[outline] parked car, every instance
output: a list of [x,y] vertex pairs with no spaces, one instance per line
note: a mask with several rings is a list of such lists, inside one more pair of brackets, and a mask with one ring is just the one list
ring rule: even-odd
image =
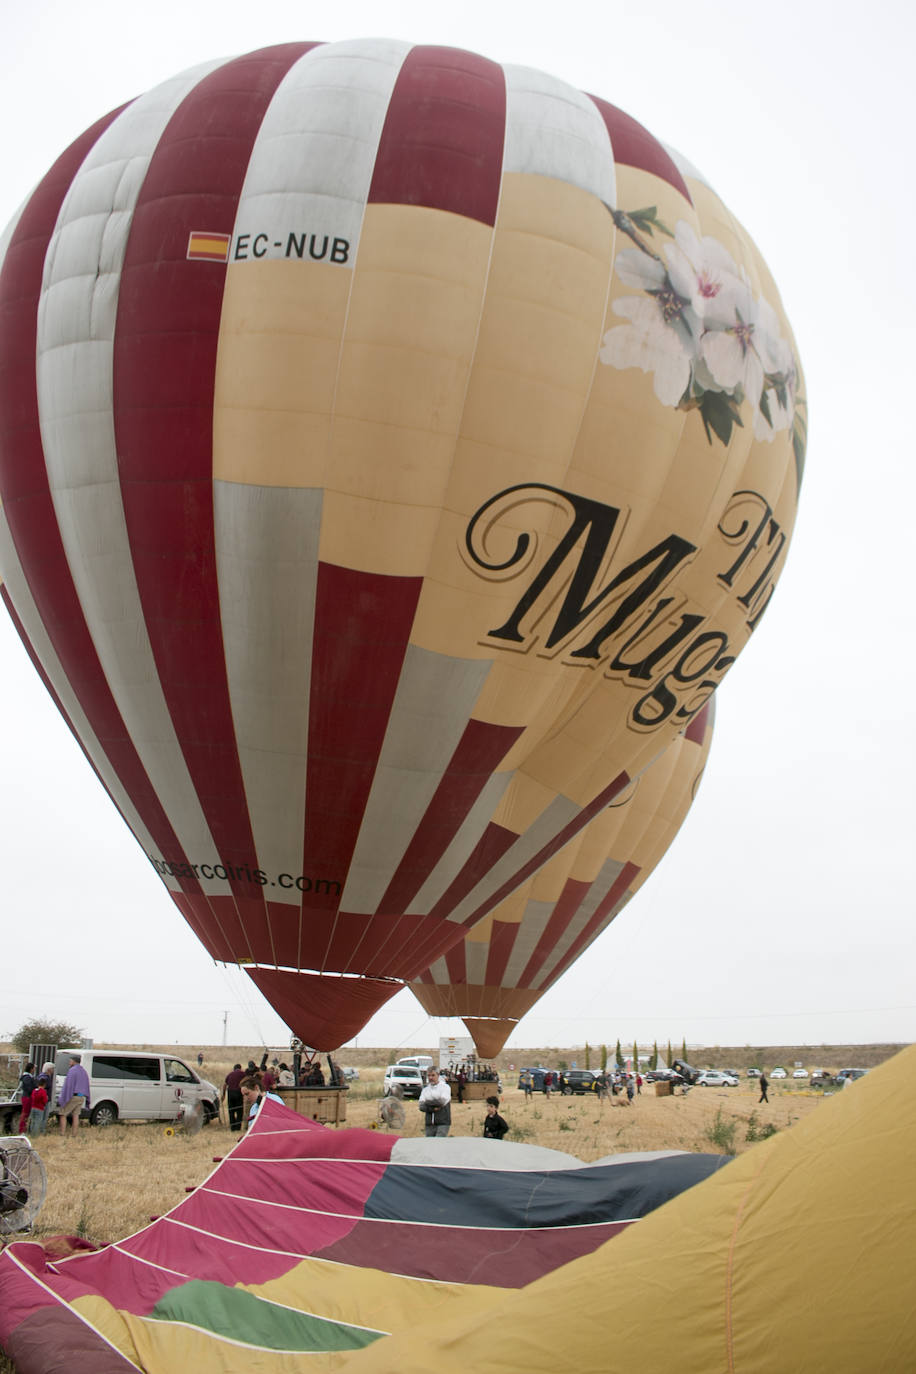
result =
[[787,1073],[785,1069],[780,1067],[775,1067],[770,1074],[770,1079],[787,1079]]
[[802,1068],[794,1070],[792,1075],[793,1079],[807,1079],[809,1076],[807,1069]]
[[349,1066],[343,1066],[342,1071],[345,1081],[349,1082],[359,1080],[360,1077],[358,1068]]
[[426,1071],[433,1066],[434,1062],[432,1056],[421,1055],[402,1058],[396,1061],[397,1065],[417,1068]]
[[825,1069],[814,1069],[811,1074],[811,1082],[825,1083],[833,1081],[831,1073]]
[[696,1084],[700,1076],[701,1071],[691,1066],[684,1061],[679,1059],[672,1060],[672,1066],[688,1084]]
[[55,1063],[55,1087],[53,1102],[57,1104],[74,1052],[79,1054],[90,1081],[89,1107],[80,1114],[94,1125],[109,1125],[121,1119],[175,1121],[188,1105],[202,1107],[204,1125],[219,1114],[219,1090],[178,1057],[166,1052],[94,1049],[59,1049]]
[[598,1087],[597,1074],[589,1070],[568,1070],[561,1073],[561,1090],[564,1095],[580,1095],[590,1093],[597,1093]]
[[751,1067],[747,1069],[747,1078],[758,1079],[762,1076],[762,1070],[757,1067]]
[[846,1081],[858,1079],[866,1075],[868,1071],[863,1068],[843,1068],[836,1076],[836,1081],[838,1084],[845,1085]]
[[649,1070],[646,1075],[647,1082],[668,1081],[674,1084],[679,1084],[685,1081],[681,1074],[670,1068],[660,1067],[653,1070]]
[[399,1095],[405,1098],[418,1098],[426,1082],[426,1072],[415,1066],[396,1064],[386,1067],[383,1085],[383,1093],[386,1097],[391,1094],[396,1084],[399,1089]]
[[738,1077],[724,1071],[716,1070],[707,1070],[699,1074],[697,1081],[697,1086],[716,1087],[726,1086],[731,1087],[738,1086],[739,1081]]

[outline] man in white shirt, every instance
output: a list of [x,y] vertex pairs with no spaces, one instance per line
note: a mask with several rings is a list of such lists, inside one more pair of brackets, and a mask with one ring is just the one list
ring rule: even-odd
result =
[[440,1077],[438,1068],[432,1067],[428,1070],[426,1086],[421,1091],[418,1104],[421,1111],[425,1113],[425,1136],[430,1137],[448,1137],[451,1121],[450,1105],[451,1099],[450,1084]]

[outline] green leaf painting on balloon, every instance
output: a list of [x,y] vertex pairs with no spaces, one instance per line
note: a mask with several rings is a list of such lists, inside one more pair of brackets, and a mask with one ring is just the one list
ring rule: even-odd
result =
[[[632,211],[611,211],[616,228],[636,245],[618,252],[614,267],[621,282],[642,292],[613,302],[613,313],[626,322],[606,332],[600,351],[601,362],[619,369],[638,367],[652,375],[655,395],[663,405],[699,412],[710,444],[714,436],[727,446],[735,426],[744,428],[741,406],[750,403],[754,437],[771,442],[781,431],[790,431],[800,477],[806,438],[805,403],[798,393],[798,371],[792,348],[782,336],[778,315],[764,298],[755,296],[746,272],[713,236],[699,237],[688,223],[680,220],[672,231],[659,219],[655,205]],[[648,242],[658,234],[668,239],[659,252]]]

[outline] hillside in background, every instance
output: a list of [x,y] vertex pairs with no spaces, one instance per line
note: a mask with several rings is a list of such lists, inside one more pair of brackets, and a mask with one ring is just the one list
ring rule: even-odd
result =
[[[688,1062],[699,1068],[734,1068],[742,1072],[752,1066],[771,1068],[780,1064],[790,1071],[797,1062],[808,1069],[825,1068],[834,1072],[845,1066],[872,1068],[895,1055],[906,1046],[896,1043],[826,1045],[696,1046],[688,1043]],[[506,1050],[492,1062],[494,1067],[504,1073],[514,1067],[542,1065],[552,1067],[571,1066],[601,1068],[602,1045],[589,1045],[588,1056],[584,1046],[560,1047],[545,1046]],[[120,1046],[137,1049],[171,1049],[194,1065],[199,1051],[204,1057],[202,1073],[207,1076],[208,1065],[221,1066],[238,1061],[245,1065],[250,1057],[260,1063],[263,1046],[179,1045],[170,1046],[149,1043]],[[438,1055],[438,1046],[417,1045],[386,1048],[344,1046],[335,1055],[341,1064],[360,1068],[379,1067],[414,1054]],[[12,1068],[6,1060],[13,1051],[10,1043],[0,1043],[0,1084],[8,1085]],[[271,1055],[290,1058],[290,1052],[280,1046],[271,1047]],[[668,1046],[666,1041],[658,1045],[660,1063],[666,1062]],[[616,1046],[616,1042],[607,1045],[607,1062],[613,1063]],[[620,1042],[625,1056],[632,1051],[632,1042]],[[672,1057],[680,1057],[681,1045],[672,1043]],[[651,1053],[652,1045],[640,1044],[640,1055]],[[114,1046],[114,1042],[96,1039],[96,1046]]]

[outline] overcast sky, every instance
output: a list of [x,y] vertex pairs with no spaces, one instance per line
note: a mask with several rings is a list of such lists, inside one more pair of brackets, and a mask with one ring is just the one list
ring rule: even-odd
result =
[[[60,151],[101,114],[192,64],[281,41],[381,35],[465,47],[493,58],[541,68],[622,107],[699,168],[758,243],[781,292],[805,370],[810,424],[806,474],[789,561],[767,615],[717,695],[716,734],[698,800],[667,857],[620,917],[523,1021],[509,1047],[624,1041],[747,1044],[916,1040],[913,917],[913,616],[910,595],[916,497],[912,409],[916,277],[909,259],[916,208],[909,152],[915,117],[912,70],[916,9],[900,0],[853,6],[848,0],[625,4],[612,0],[555,6],[472,0],[458,7],[408,3],[310,6],[300,3],[202,5],[0,0],[0,224],[4,224]],[[0,621],[2,948],[0,1039],[34,1014],[68,1019],[98,1041],[219,1044],[283,1044],[288,1032],[243,973],[212,965],[111,805],[46,695],[5,615]],[[419,1046],[463,1029],[459,1022],[433,1022],[404,991],[365,1028],[360,1045]]]

